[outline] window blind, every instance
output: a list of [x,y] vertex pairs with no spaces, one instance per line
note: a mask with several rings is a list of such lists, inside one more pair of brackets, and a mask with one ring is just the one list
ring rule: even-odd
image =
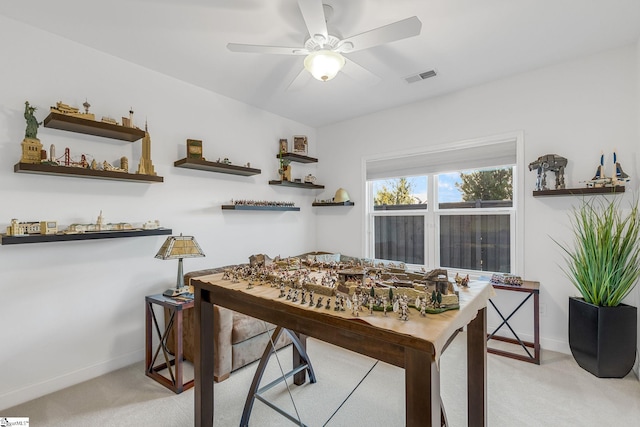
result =
[[378,159],[366,160],[366,179],[370,180],[439,173],[443,173],[500,166],[516,165],[516,138],[505,141],[464,145],[454,145],[433,150]]

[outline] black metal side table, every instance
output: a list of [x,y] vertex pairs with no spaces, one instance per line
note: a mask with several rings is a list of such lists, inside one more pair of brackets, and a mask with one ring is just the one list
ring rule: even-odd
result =
[[[519,344],[524,350],[526,355],[520,354],[499,349],[491,348],[487,346],[487,352],[540,365],[539,314],[539,282],[527,281],[523,281],[522,286],[493,284],[494,289],[526,293],[527,295],[513,311],[505,317],[491,299],[489,301],[502,320],[501,324],[495,329],[492,333],[488,334],[487,341],[496,340],[514,344]],[[512,316],[533,296],[533,312],[534,342],[524,341],[520,339],[516,333],[508,323]],[[511,332],[514,338],[500,336],[495,334],[505,325]],[[532,355],[528,348],[533,348],[533,355]]]
[[[158,295],[145,296],[146,305],[145,326],[146,333],[145,346],[145,374],[157,381],[177,394],[189,389],[194,386],[194,379],[184,382],[183,365],[184,358],[183,349],[183,311],[194,307],[194,300],[181,300]],[[169,310],[170,315],[163,332],[161,329],[154,308],[154,304]],[[167,348],[167,339],[175,324],[174,337],[174,355]],[[159,341],[157,348],[153,350],[153,328]],[[162,353],[164,362],[157,364],[159,354]],[[162,374],[165,369],[168,373],[168,377]]]

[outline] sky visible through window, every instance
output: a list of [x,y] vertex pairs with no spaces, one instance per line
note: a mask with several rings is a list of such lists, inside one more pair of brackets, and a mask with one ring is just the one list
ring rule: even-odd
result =
[[[460,173],[456,172],[438,175],[438,183],[439,203],[458,202],[462,201],[462,192],[456,187],[456,183],[460,184],[462,182],[460,178]],[[411,186],[411,193],[419,202],[424,203],[427,199],[427,179],[423,176],[417,177],[407,177],[407,180]],[[386,184],[388,189],[393,186],[389,184],[392,183],[397,179],[387,179],[383,180],[377,180],[373,182],[373,190],[374,194]]]

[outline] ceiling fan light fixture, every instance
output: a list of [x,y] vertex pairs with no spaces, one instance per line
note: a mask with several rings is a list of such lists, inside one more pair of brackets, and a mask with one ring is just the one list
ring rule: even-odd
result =
[[336,52],[328,50],[318,50],[310,54],[304,59],[304,68],[311,73],[314,78],[321,81],[327,81],[333,79],[337,74],[345,65],[345,58],[340,54]]

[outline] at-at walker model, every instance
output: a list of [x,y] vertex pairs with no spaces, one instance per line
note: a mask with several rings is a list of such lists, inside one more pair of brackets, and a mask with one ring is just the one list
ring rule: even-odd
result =
[[528,167],[530,171],[536,169],[537,171],[537,176],[535,190],[536,191],[548,190],[546,179],[546,171],[553,171],[555,174],[555,189],[564,189],[565,185],[564,174],[565,168],[568,162],[566,158],[560,156],[555,154],[549,154],[538,157],[538,159],[530,163]]

